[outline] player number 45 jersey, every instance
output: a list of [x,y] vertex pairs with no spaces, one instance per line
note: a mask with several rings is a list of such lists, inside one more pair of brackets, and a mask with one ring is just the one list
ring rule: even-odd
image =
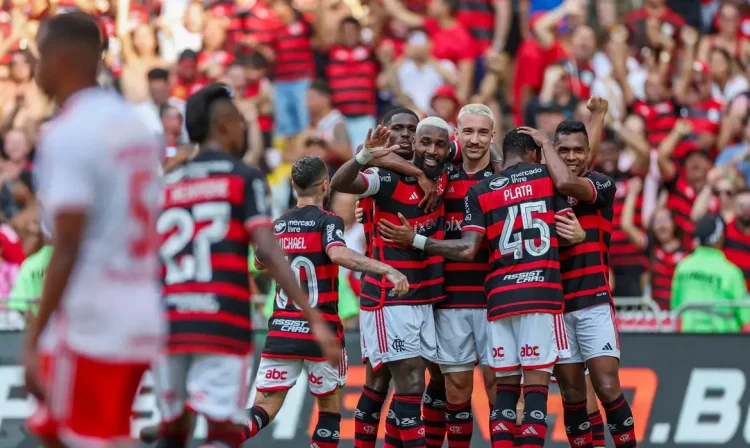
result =
[[475,231],[485,234],[490,246],[490,271],[486,279],[485,288],[488,298],[488,319],[493,320],[515,314],[534,313],[562,313],[563,304],[557,236],[555,226],[555,214],[571,211],[567,200],[556,191],[546,165],[519,163],[481,182],[470,189],[465,201],[464,231]]

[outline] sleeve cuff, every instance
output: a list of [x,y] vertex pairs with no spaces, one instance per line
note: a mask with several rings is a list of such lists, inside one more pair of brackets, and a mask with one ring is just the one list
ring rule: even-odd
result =
[[369,189],[370,183],[368,177],[364,173],[360,171],[358,174],[364,181],[367,187],[367,189]]
[[244,226],[248,234],[252,233],[256,228],[263,227],[272,227],[272,222],[270,218],[266,216],[256,216],[250,218],[245,221]]
[[486,230],[484,227],[473,225],[469,225],[467,226],[463,226],[462,231],[470,231],[477,232],[482,234],[486,234]]
[[345,246],[347,245],[340,241],[333,241],[326,246],[325,251],[327,255],[329,251],[332,247],[341,246],[347,247]]
[[571,207],[567,207],[566,209],[560,210],[556,212],[556,216],[560,216],[564,215],[568,213],[572,213],[572,211],[573,211]]

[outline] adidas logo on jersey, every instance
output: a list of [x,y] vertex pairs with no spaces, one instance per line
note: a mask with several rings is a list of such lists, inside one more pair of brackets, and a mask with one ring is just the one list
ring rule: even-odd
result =
[[610,343],[606,343],[606,345],[601,349],[604,351],[612,351],[613,349],[613,348]]
[[409,198],[409,200],[418,200],[419,198],[416,192],[413,192]]
[[538,435],[538,432],[532,427],[528,427],[523,431],[522,435]]
[[454,187],[452,185],[447,191],[447,193],[454,193],[455,191]]

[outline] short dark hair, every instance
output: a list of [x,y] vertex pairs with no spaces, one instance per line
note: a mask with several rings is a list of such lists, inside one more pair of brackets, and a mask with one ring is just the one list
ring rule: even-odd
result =
[[169,73],[166,69],[160,68],[154,68],[149,71],[147,75],[148,81],[152,81],[161,80],[167,81],[169,78]]
[[459,9],[460,5],[460,0],[443,0],[443,1],[447,7],[451,16],[455,16]]
[[503,160],[508,160],[509,156],[517,156],[526,157],[528,152],[541,149],[530,135],[520,133],[517,128],[516,128],[505,134],[502,145]]
[[267,68],[269,64],[267,58],[262,54],[258,52],[252,53],[246,60],[244,64],[252,68]]
[[178,62],[180,62],[186,60],[197,60],[198,58],[198,53],[193,50],[189,49],[185,49],[185,50],[181,52],[178,58]]
[[582,133],[585,136],[587,143],[589,138],[588,133],[585,126],[581,121],[575,120],[564,120],[559,123],[555,131],[554,139],[556,142],[558,135],[570,135],[578,133]]
[[419,117],[415,112],[410,109],[402,107],[397,107],[388,111],[383,117],[382,121],[382,125],[386,126],[390,125],[392,120],[395,115],[404,114],[413,116],[419,122]]
[[103,33],[95,17],[91,15],[81,12],[72,12],[51,17],[45,20],[42,26],[46,35],[45,43],[63,43],[74,44],[82,46],[99,53],[103,50]]
[[323,79],[314,79],[310,85],[310,89],[314,90],[319,93],[328,96],[332,96],[332,91],[328,83]]
[[352,16],[348,16],[341,20],[340,25],[341,28],[342,26],[342,29],[345,24],[351,24],[361,28],[361,23],[356,18]]
[[325,163],[320,157],[314,156],[303,156],[292,165],[292,179],[296,188],[298,195],[303,195],[310,192],[308,191],[329,172]]
[[211,124],[215,120],[212,116],[216,110],[215,103],[227,102],[232,105],[231,99],[233,94],[231,90],[226,84],[220,83],[215,83],[201,89],[189,97],[185,104],[185,126],[191,142],[197,143],[201,143],[208,137]]

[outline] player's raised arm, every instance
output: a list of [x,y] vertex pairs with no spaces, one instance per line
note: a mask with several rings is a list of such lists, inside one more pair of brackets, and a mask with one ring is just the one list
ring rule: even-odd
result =
[[[583,177],[578,176],[571,170],[575,167],[569,167],[560,157],[555,148],[543,132],[529,127],[521,127],[518,132],[524,134],[531,136],[543,151],[547,166],[551,175],[555,187],[561,194],[572,197],[580,201],[587,202],[593,201],[596,197],[596,190],[591,181]],[[588,142],[586,138],[586,142],[581,142],[578,146],[567,148],[570,151],[588,153]]]
[[365,175],[360,175],[360,171],[375,159],[383,157],[390,152],[398,148],[398,144],[387,149],[386,144],[390,135],[390,131],[384,126],[378,126],[374,131],[370,128],[363,149],[359,151],[355,157],[342,165],[336,172],[331,181],[331,188],[336,191],[350,194],[369,195],[375,194],[377,191]]
[[352,271],[380,275],[385,275],[388,281],[394,284],[394,291],[399,295],[405,294],[409,289],[409,284],[406,276],[389,266],[383,263],[365,256],[345,246],[338,245],[329,249],[328,255],[335,264],[348,269]]

